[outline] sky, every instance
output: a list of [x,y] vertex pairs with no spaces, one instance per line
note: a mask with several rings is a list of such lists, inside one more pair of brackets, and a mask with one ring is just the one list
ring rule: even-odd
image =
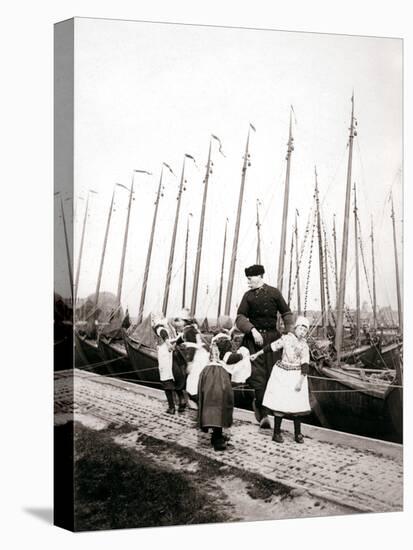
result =
[[[313,199],[315,165],[317,169],[322,218],[328,241],[330,267],[334,266],[332,231],[334,214],[340,263],[352,92],[358,129],[354,141],[352,179],[356,186],[365,269],[360,258],[361,300],[369,303],[372,284],[370,229],[373,221],[375,243],[377,303],[397,309],[394,254],[389,195],[393,191],[399,266],[402,272],[402,40],[383,38],[76,18],[75,28],[74,274],[77,268],[86,201],[90,189],[89,204],[77,297],[83,298],[95,291],[108,210],[115,182],[130,188],[134,176],[134,200],[132,205],[121,303],[135,316],[138,310],[148,241],[162,162],[170,164],[175,175],[165,171],[145,311],[161,310],[178,188],[185,152],[193,156],[197,163],[187,160],[168,312],[171,316],[181,308],[185,234],[189,220],[188,285],[185,304],[190,305],[205,169],[211,133],[220,138],[224,157],[212,141],[212,172],[209,183],[198,297],[197,317],[216,317],[225,223],[229,219],[224,280],[225,297],[245,145],[250,122],[254,125],[249,148],[251,165],[247,170],[232,302],[232,316],[247,287],[243,268],[256,262],[256,200],[260,200],[262,255],[266,282],[276,287],[286,166],[286,155],[291,107],[294,148],[291,158],[290,193],[284,280],[288,281],[291,230],[298,210],[298,235],[303,252],[300,267],[300,292],[309,309],[320,309],[317,241],[310,255],[310,236],[302,245]],[[116,293],[129,192],[117,186],[104,267],[101,290]],[[355,307],[355,253],[353,215],[350,224],[346,304]],[[333,279],[330,274],[331,303],[335,303]],[[69,217],[72,202],[63,201]],[[149,171],[151,175],[135,173],[134,169]],[[64,250],[60,268],[65,271]],[[292,308],[296,303],[296,293],[292,295]]]

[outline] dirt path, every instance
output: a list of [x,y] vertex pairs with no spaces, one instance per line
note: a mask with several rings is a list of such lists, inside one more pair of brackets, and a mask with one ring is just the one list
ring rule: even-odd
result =
[[75,371],[74,385],[68,373],[56,374],[55,391],[56,422],[64,422],[72,420],[88,425],[94,430],[107,431],[109,426],[113,426],[110,435],[118,444],[133,451],[145,453],[144,457],[165,467],[168,471],[183,472],[192,483],[213,495],[220,495],[223,509],[230,508],[233,519],[289,518],[367,512],[398,511],[402,509],[403,495],[403,461],[399,446],[328,431],[320,437],[316,428],[304,426],[305,445],[296,445],[287,422],[284,431],[284,443],[278,446],[271,441],[271,432],[259,430],[251,415],[243,411],[234,411],[234,425],[229,431],[231,444],[224,453],[216,453],[210,444],[209,436],[196,429],[196,410],[188,410],[183,414],[172,416],[165,413],[165,399],[162,392],[88,373]]
[[85,426],[97,430],[105,430],[118,445],[142,453],[151,461],[163,469],[178,472],[182,475],[201,492],[210,495],[215,500],[215,513],[226,517],[226,521],[251,521],[348,514],[356,512],[351,508],[336,504],[324,499],[314,497],[303,489],[292,489],[282,484],[222,463],[202,455],[193,450],[148,436],[130,426],[130,431],[124,427],[119,435],[118,429],[91,415],[80,414],[75,418]]

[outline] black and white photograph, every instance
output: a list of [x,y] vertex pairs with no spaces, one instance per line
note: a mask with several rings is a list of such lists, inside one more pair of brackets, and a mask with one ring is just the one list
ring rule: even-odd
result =
[[179,548],[274,547],[331,549],[409,547],[412,504],[409,379],[411,318],[410,255],[411,158],[409,148],[411,113],[411,33],[407,4],[349,0],[345,3],[211,0],[206,4],[188,1],[76,0],[35,4],[19,0],[3,9],[2,44],[2,271],[2,390],[1,547],[14,549],[41,545],[43,549]]
[[[55,25],[57,76],[71,51],[73,58],[73,187],[64,187],[66,164],[55,166],[56,282],[55,352],[56,442],[73,435],[74,501],[73,530],[82,531],[400,511],[403,506],[402,420],[403,404],[402,40],[398,39],[175,24],[76,18]],[[65,119],[56,107],[57,148]],[[56,93],[64,89],[58,77]]]

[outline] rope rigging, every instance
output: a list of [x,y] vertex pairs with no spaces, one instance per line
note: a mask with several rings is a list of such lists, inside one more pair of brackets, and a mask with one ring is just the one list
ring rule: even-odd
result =
[[[301,246],[298,264],[298,266],[296,266],[295,275],[291,290],[291,296],[293,296],[299,273],[299,267],[301,263],[303,257],[306,244],[310,230],[311,221],[314,216],[314,203],[309,213],[303,240]],[[312,229],[314,232],[314,224]]]
[[[333,256],[332,258],[332,253],[329,246],[328,241],[325,236],[325,247],[327,253],[327,257],[331,272],[335,280],[337,277],[337,273],[335,267],[335,262]],[[321,221],[324,234],[325,235],[327,234],[323,216],[321,216]]]
[[310,245],[308,264],[308,269],[307,273],[305,289],[304,298],[304,316],[306,316],[307,310],[308,294],[312,261],[314,239],[317,223],[317,218],[316,211],[314,211],[313,216],[313,221],[311,234]]
[[363,244],[361,236],[361,227],[359,218],[357,215],[357,222],[359,229],[359,243],[360,253],[362,261],[364,273],[365,275],[368,292],[369,293],[370,303],[373,311],[374,305],[372,294],[370,287],[368,275],[366,265],[364,251]]
[[330,323],[330,315],[332,318],[335,326],[335,319],[332,308],[331,304],[330,295],[328,275],[327,251],[327,241],[325,229],[324,230],[324,250],[325,272],[325,284],[327,303],[327,321],[329,325]]

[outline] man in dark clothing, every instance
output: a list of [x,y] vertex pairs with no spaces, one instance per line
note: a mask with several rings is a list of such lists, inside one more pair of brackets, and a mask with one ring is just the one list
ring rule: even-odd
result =
[[[245,274],[248,280],[249,290],[244,295],[238,309],[236,321],[236,326],[244,335],[242,343],[252,354],[257,352],[264,346],[280,338],[281,334],[277,328],[277,318],[279,313],[283,320],[285,332],[292,330],[293,318],[291,311],[279,290],[264,283],[263,279],[264,267],[260,265],[254,265],[245,269]],[[261,428],[270,428],[267,410],[263,407],[262,403],[267,383],[271,373],[273,365],[281,358],[282,351],[262,354],[252,365],[252,373],[247,382],[255,391],[255,413]]]

